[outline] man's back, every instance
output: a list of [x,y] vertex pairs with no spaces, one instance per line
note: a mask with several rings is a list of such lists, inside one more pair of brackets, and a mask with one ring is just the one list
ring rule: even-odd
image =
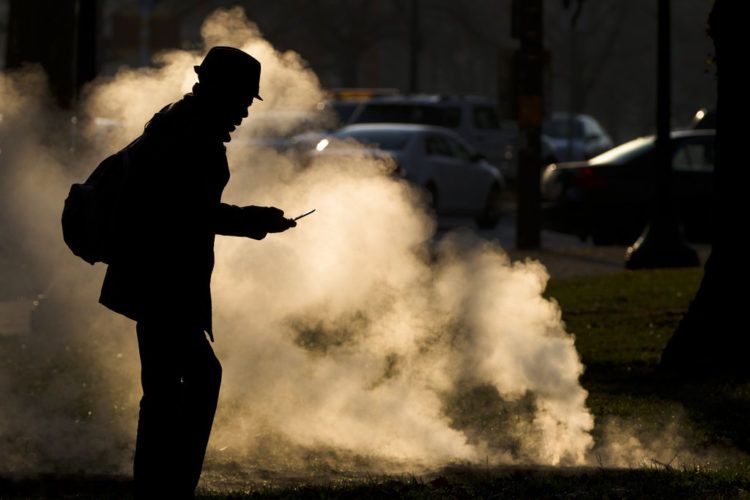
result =
[[100,300],[107,307],[137,320],[144,314],[166,313],[179,314],[185,320],[211,331],[210,279],[213,267],[214,230],[212,217],[219,209],[222,191],[230,178],[224,148],[220,139],[208,131],[200,107],[193,96],[189,94],[180,101],[163,109],[150,121],[140,139],[131,146],[129,168],[123,202],[119,249],[107,271]]

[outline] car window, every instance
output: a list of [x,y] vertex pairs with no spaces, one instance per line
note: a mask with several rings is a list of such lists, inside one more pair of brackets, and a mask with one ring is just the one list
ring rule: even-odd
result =
[[428,156],[440,156],[449,157],[453,156],[450,146],[446,140],[445,137],[436,135],[428,135],[425,140],[425,151]]
[[330,106],[337,115],[340,123],[345,124],[347,123],[354,112],[360,104],[359,102],[347,101],[344,102],[340,101],[335,101],[330,104]]
[[449,137],[444,137],[445,140],[449,146],[452,156],[463,161],[470,162],[472,154],[459,142],[454,139]]
[[571,120],[565,117],[551,119],[545,122],[543,126],[543,133],[553,138],[560,139],[567,139],[569,136],[569,130],[572,130],[572,136],[578,138],[583,137],[583,127],[580,121],[575,119]]
[[404,150],[411,134],[396,130],[352,130],[354,131],[343,130],[333,135],[339,138],[352,138],[365,145],[388,151]]
[[501,127],[495,109],[490,106],[475,106],[473,109],[473,120],[475,128],[480,129],[497,129]]
[[581,119],[581,128],[582,136],[585,138],[594,135],[594,130],[593,130],[591,122],[584,117],[584,118]]
[[601,126],[597,121],[593,120],[592,119],[589,123],[589,132],[586,132],[599,137],[601,137],[606,135],[606,134]]
[[714,151],[712,145],[696,143],[690,143],[683,145],[675,154],[672,165],[674,171],[693,172],[712,172],[714,169]]
[[460,116],[460,108],[453,106],[437,106],[402,104],[369,103],[365,105],[360,114],[353,119],[358,123],[407,123],[431,125],[455,128],[459,126]]

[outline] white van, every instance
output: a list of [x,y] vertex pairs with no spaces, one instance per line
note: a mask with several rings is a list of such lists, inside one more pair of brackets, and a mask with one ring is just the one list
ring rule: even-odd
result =
[[407,123],[439,126],[451,129],[467,141],[492,164],[498,166],[504,176],[515,177],[515,144],[517,133],[511,128],[503,127],[497,115],[494,103],[487,98],[475,96],[409,95],[377,97],[361,102],[351,114],[344,125],[363,123]]

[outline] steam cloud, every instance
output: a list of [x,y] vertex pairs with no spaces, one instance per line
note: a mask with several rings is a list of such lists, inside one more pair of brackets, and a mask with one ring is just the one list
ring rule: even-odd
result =
[[[202,32],[206,48],[217,44],[238,46],[263,62],[262,101],[253,105],[248,121],[236,132],[228,150],[233,176],[223,199],[231,203],[280,206],[291,215],[316,208],[296,229],[260,241],[218,238],[214,282],[216,350],[225,370],[222,394],[208,456],[208,473],[218,464],[235,462],[244,467],[308,470],[323,466],[409,471],[460,461],[575,465],[591,461],[593,419],[585,405],[586,393],[577,382],[583,368],[555,303],[541,297],[549,275],[538,262],[510,262],[503,250],[463,232],[451,235],[430,249],[434,226],[419,192],[383,173],[390,167],[366,157],[318,162],[302,170],[289,158],[260,145],[259,137],[293,131],[317,112],[323,93],[317,79],[296,53],[278,53],[238,9],[217,11],[205,21]],[[17,296],[43,288],[31,335],[19,340],[22,356],[0,363],[0,474],[48,471],[129,472],[140,390],[134,325],[96,304],[103,271],[72,256],[62,242],[58,218],[70,183],[82,179],[101,159],[137,136],[153,113],[191,89],[201,54],[174,50],[158,56],[158,69],[121,70],[115,77],[93,83],[82,102],[75,153],[70,155],[69,117],[54,109],[45,97],[43,75],[36,69],[0,76],[0,107],[3,251],[3,277]],[[106,128],[95,117],[113,118],[117,126]],[[484,401],[486,410],[465,407],[474,400]]]

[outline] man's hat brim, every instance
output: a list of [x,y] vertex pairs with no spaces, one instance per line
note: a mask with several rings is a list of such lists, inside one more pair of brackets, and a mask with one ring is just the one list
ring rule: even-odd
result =
[[[195,65],[194,68],[195,73],[199,75],[199,78],[201,75],[201,66],[197,65]],[[260,96],[258,91],[256,90],[255,94],[252,96],[256,99],[263,101],[263,98]]]
[[199,66],[193,66],[201,83],[216,84],[227,91],[240,95],[249,96],[262,100],[259,94],[259,88],[261,68],[260,62],[249,54],[237,48],[224,46],[217,46],[210,49]]

